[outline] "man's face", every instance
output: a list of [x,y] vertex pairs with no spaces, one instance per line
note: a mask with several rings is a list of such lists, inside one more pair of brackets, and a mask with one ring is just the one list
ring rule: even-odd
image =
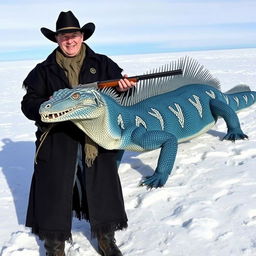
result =
[[83,33],[82,33],[78,31],[77,32],[67,33],[60,33],[56,35],[56,39],[59,46],[63,52],[66,56],[71,57],[75,56],[79,53],[83,40]]

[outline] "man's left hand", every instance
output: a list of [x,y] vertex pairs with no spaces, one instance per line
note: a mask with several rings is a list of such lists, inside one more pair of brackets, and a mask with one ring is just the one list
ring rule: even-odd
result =
[[120,79],[118,83],[120,85],[117,88],[117,89],[119,92],[123,92],[128,90],[136,85],[136,83],[128,80],[129,79],[125,79],[129,76],[125,74],[123,79]]

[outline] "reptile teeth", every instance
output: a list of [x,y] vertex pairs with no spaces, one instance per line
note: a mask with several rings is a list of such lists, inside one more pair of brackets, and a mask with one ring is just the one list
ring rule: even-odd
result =
[[66,110],[62,112],[56,113],[58,112],[49,114],[44,114],[43,117],[45,119],[49,119],[47,120],[52,119],[54,119],[62,116],[72,111],[74,108],[73,108]]

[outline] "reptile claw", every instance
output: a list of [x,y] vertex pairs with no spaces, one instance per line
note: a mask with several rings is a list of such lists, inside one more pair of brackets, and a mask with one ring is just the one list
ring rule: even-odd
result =
[[147,177],[142,181],[140,185],[143,186],[147,186],[147,189],[151,189],[156,188],[163,187],[167,180],[168,176],[168,175],[156,173],[151,176]]
[[230,133],[226,134],[222,140],[229,140],[233,142],[235,142],[237,140],[241,140],[248,139],[248,136],[246,134],[242,133]]

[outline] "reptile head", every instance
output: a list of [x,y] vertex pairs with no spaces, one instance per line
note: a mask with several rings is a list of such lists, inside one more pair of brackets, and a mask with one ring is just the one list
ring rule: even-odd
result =
[[81,88],[75,89],[63,89],[56,91],[50,99],[42,104],[41,105],[39,111],[41,118],[42,122],[59,122],[71,120],[90,119],[96,118],[104,111],[101,111],[105,104],[99,92],[95,89]]

